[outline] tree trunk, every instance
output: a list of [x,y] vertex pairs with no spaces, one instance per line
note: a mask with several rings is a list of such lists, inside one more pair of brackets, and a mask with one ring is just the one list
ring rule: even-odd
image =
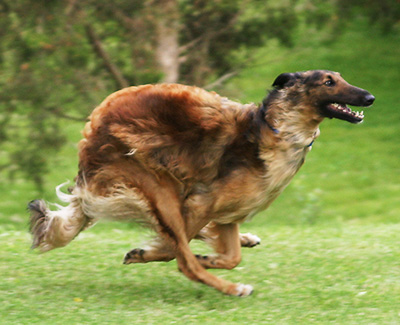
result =
[[156,57],[161,70],[163,74],[163,79],[160,81],[167,83],[176,83],[179,79],[179,71],[180,65],[179,56],[180,52],[179,41],[179,33],[180,27],[178,6],[176,0],[160,0],[158,3],[158,7],[156,20],[157,26],[157,40]]

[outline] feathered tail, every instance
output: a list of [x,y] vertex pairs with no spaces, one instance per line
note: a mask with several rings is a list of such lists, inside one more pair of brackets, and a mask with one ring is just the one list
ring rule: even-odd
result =
[[55,189],[60,200],[70,204],[65,207],[57,205],[58,210],[51,211],[43,200],[36,200],[32,201],[28,204],[28,208],[30,211],[30,231],[33,236],[33,240],[32,249],[39,248],[41,252],[46,252],[55,248],[65,246],[76,237],[79,233],[90,225],[92,219],[87,217],[83,212],[81,207],[80,200],[76,195],[69,195],[61,192],[60,189],[65,184],[61,184]]

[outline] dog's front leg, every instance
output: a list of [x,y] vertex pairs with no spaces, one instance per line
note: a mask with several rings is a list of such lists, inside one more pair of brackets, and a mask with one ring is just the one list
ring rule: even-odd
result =
[[213,247],[217,254],[218,255],[211,255],[207,256],[201,255],[196,255],[197,258],[201,265],[206,268],[232,269],[240,263],[241,259],[241,251],[242,237],[239,233],[239,225],[234,223],[230,224],[217,224],[213,222],[206,226],[202,231],[203,240],[204,240]]
[[[155,216],[159,222],[159,233],[169,245],[174,248],[179,269],[191,280],[203,283],[212,287],[226,294],[240,296],[246,296],[252,293],[253,289],[251,286],[247,285],[233,283],[218,277],[206,271],[205,269],[191,251],[188,238],[185,229],[185,223],[181,214],[181,209],[178,201],[174,201],[173,197],[165,197],[156,201]],[[236,239],[232,240],[240,251],[240,243],[237,229],[237,225],[231,225],[235,229]],[[168,196],[168,193],[165,191],[157,194],[160,196]],[[231,232],[229,226],[225,228],[227,232]],[[156,203],[168,202],[168,204],[158,204]]]
[[[204,241],[208,244],[213,247],[218,246],[217,240],[219,235],[218,230],[214,228],[216,224],[214,222],[210,222],[210,223],[200,230],[198,234],[193,238]],[[240,243],[241,247],[246,247],[250,248],[258,245],[261,243],[261,239],[257,236],[250,233],[239,233]]]

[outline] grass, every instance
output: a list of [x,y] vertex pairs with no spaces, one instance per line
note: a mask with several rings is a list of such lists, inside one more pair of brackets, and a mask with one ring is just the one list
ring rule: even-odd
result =
[[[123,227],[108,229],[101,224],[100,229],[81,234],[69,247],[40,255],[28,251],[29,237],[25,232],[13,231],[3,233],[0,239],[2,250],[0,271],[2,275],[0,290],[3,302],[0,306],[3,324],[10,324],[129,323],[247,323],[324,323],[331,322],[349,324],[372,323],[377,322],[396,323],[400,322],[398,299],[400,290],[400,254],[398,240],[393,240],[400,230],[400,225],[362,225],[356,224],[336,227],[316,226],[278,226],[257,228],[246,225],[247,230],[257,233],[264,239],[261,246],[245,250],[242,265],[231,271],[219,270],[214,273],[231,280],[254,285],[255,291],[252,296],[245,298],[223,296],[213,289],[189,281],[176,270],[176,262],[123,266],[121,262],[123,254],[131,248],[130,243],[140,241],[140,230]],[[196,251],[205,249],[196,244]]]
[[[31,185],[18,178],[12,183],[0,183],[0,261],[0,324],[26,324],[201,323],[265,323],[278,324],[339,323],[343,324],[400,323],[399,297],[400,293],[400,253],[398,235],[400,228],[400,176],[398,131],[400,127],[400,97],[398,76],[400,51],[398,35],[380,35],[361,23],[333,44],[317,47],[312,35],[302,44],[293,49],[282,49],[272,42],[259,51],[254,64],[228,85],[223,92],[244,101],[260,101],[268,87],[279,73],[320,68],[340,71],[349,82],[371,91],[378,98],[374,107],[366,112],[365,123],[355,126],[342,121],[325,121],[321,127],[321,136],[315,143],[304,167],[285,191],[270,208],[242,227],[262,238],[262,246],[244,250],[243,262],[233,271],[217,270],[212,272],[230,280],[254,285],[256,293],[244,299],[225,296],[206,286],[191,282],[176,270],[176,262],[122,266],[122,255],[144,241],[140,229],[132,225],[117,223],[103,223],[81,234],[70,246],[41,255],[29,251],[30,237],[27,233],[26,203],[39,195]],[[52,170],[47,179],[46,192],[40,195],[51,201],[55,199],[54,186],[74,177],[77,171],[76,144],[80,137],[79,131],[84,125],[71,123],[65,126],[70,140],[53,162]],[[200,243],[193,243],[195,252],[207,251]]]

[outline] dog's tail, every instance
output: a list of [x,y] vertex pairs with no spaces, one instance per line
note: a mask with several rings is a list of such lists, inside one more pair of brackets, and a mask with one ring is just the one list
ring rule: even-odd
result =
[[32,249],[39,248],[41,252],[46,252],[55,248],[65,246],[70,242],[83,230],[90,226],[92,219],[86,216],[82,210],[80,198],[75,195],[62,193],[60,189],[65,184],[61,184],[56,189],[57,196],[64,202],[69,204],[64,207],[56,204],[57,210],[51,211],[43,200],[36,200],[32,201],[27,205],[30,212],[30,231],[33,236],[33,240]]

